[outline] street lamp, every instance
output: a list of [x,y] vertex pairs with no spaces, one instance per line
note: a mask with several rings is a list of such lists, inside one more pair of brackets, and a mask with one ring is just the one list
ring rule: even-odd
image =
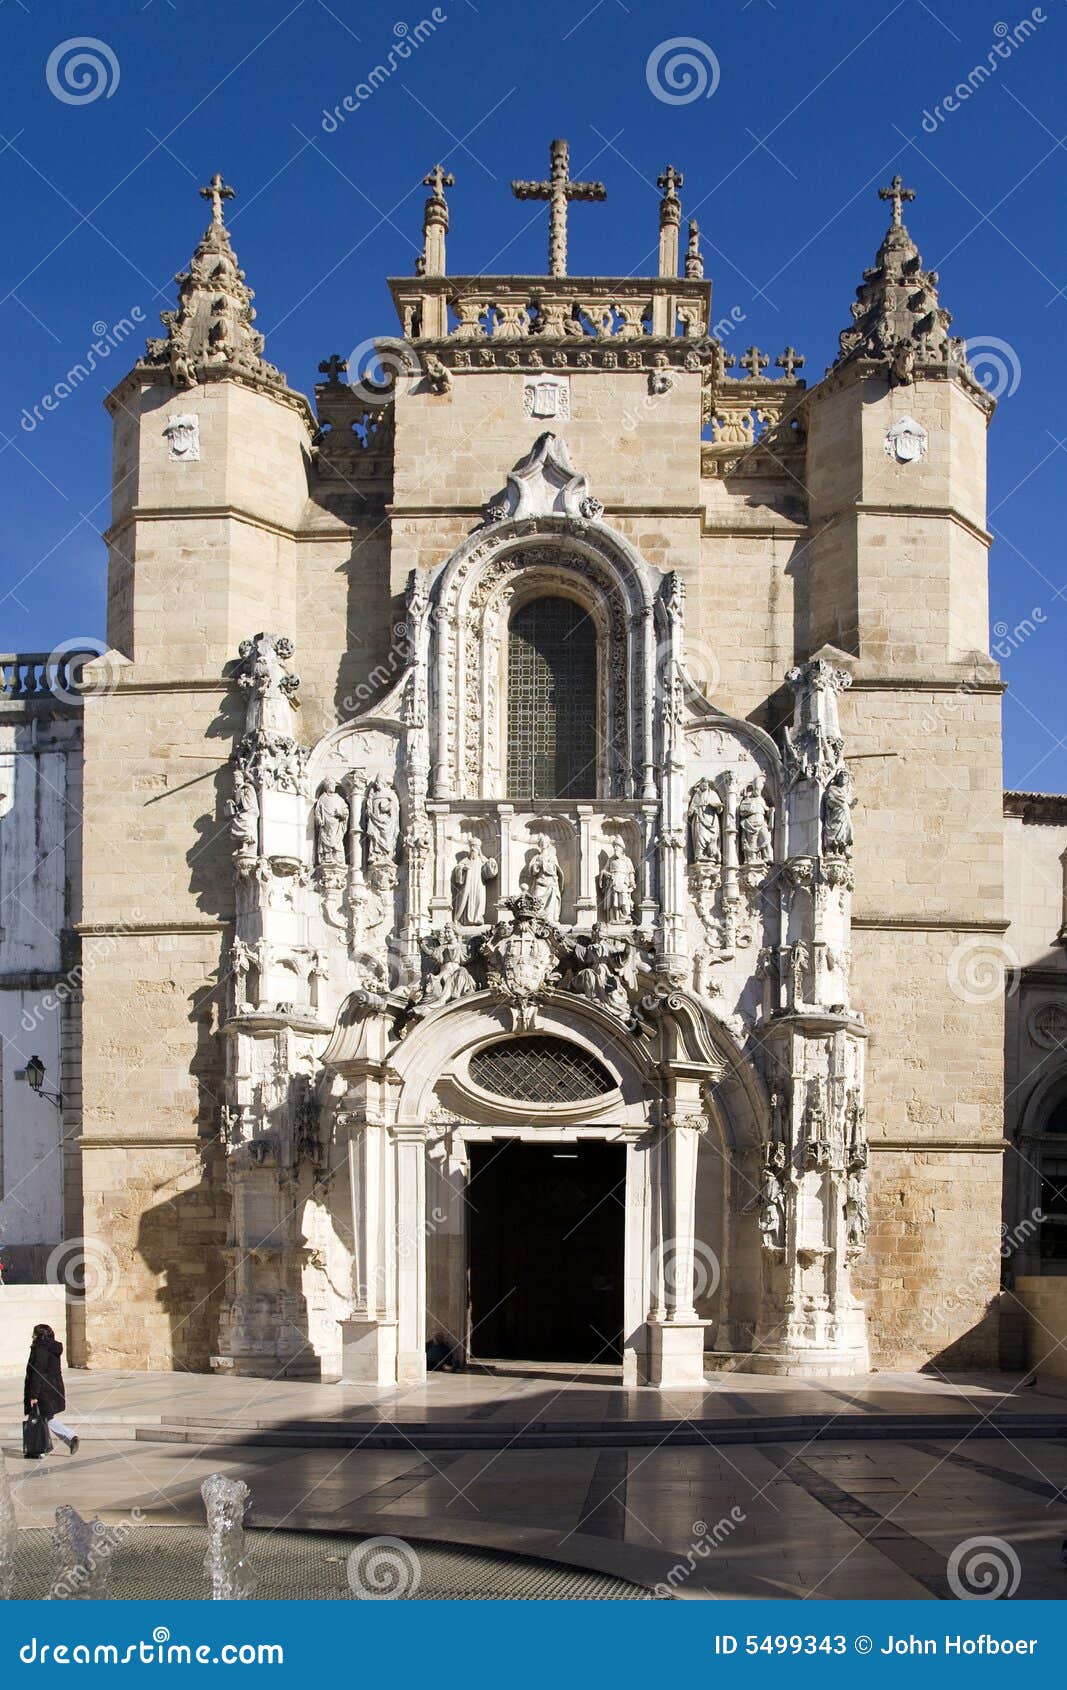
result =
[[48,1091],[44,1087],[45,1065],[37,1054],[31,1056],[26,1065],[24,1072],[24,1078],[35,1093],[47,1099],[58,1109],[62,1108],[61,1093]]

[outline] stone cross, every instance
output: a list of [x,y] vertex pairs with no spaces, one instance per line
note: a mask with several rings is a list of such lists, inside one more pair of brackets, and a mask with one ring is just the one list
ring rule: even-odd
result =
[[751,379],[759,379],[762,371],[769,363],[769,356],[760,352],[756,346],[752,345],[738,361],[739,366],[749,372]]
[[915,197],[915,190],[903,186],[901,175],[896,173],[889,187],[878,189],[879,199],[893,202],[892,227],[902,227],[902,202],[907,201],[913,201]]
[[805,362],[805,357],[797,352],[794,346],[788,345],[782,355],[776,359],[776,367],[783,369],[787,380],[793,380],[796,369],[802,367]]
[[657,179],[657,186],[663,191],[665,199],[677,198],[677,190],[684,185],[684,177],[682,173],[676,171],[672,164],[668,164],[665,170]]
[[565,276],[567,257],[567,208],[569,200],[602,201],[606,199],[606,189],[603,183],[574,181],[569,179],[569,145],[564,139],[552,140],[550,151],[550,178],[546,181],[512,181],[512,192],[520,199],[547,200],[550,206],[549,273],[553,276]]
[[445,171],[439,162],[428,175],[423,178],[423,184],[431,188],[435,199],[443,201],[443,188],[455,186],[455,176]]
[[339,384],[341,372],[346,372],[348,368],[348,360],[341,357],[336,353],[318,364],[319,372],[326,375],[329,384]]
[[235,190],[230,186],[226,185],[220,173],[216,172],[208,185],[200,188],[199,193],[201,197],[212,202],[212,223],[222,223],[222,201],[235,198]]

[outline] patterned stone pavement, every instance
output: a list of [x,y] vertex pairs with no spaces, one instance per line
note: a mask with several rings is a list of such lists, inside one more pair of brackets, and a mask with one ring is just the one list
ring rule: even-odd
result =
[[[0,1380],[0,1420],[20,1525],[48,1525],[59,1501],[119,1521],[142,1509],[147,1524],[200,1519],[199,1485],[212,1470],[244,1478],[253,1490],[253,1522],[264,1527],[366,1532],[522,1551],[633,1580],[678,1596],[950,1597],[949,1558],[973,1536],[1000,1539],[999,1563],[1018,1597],[1063,1598],[1067,1583],[1058,1548],[1067,1530],[1067,1445],[1061,1432],[1040,1436],[1035,1417],[1067,1412],[1067,1391],[1061,1384],[1028,1389],[1003,1378],[941,1380],[887,1375],[824,1384],[732,1375],[691,1398],[622,1390],[609,1379],[576,1382],[548,1377],[436,1377],[421,1391],[369,1393],[336,1386],[162,1375],[68,1375],[69,1419],[84,1435],[74,1459],[61,1450],[42,1464],[23,1463],[14,1434],[20,1407],[16,1380]],[[733,1443],[700,1438],[688,1445],[521,1447],[513,1429],[529,1423],[606,1430],[657,1421],[667,1429],[685,1417],[735,1423]],[[242,1447],[232,1441],[250,1426],[371,1422],[379,1414],[406,1428],[397,1448]],[[416,1424],[501,1428],[494,1448],[419,1448]],[[972,1436],[942,1435],[961,1408],[978,1421]],[[211,1422],[231,1441],[204,1448],[195,1428]],[[906,1435],[889,1435],[877,1421],[888,1414],[912,1419]],[[186,1442],[159,1441],[184,1418]],[[992,1411],[1002,1431],[990,1436]]]

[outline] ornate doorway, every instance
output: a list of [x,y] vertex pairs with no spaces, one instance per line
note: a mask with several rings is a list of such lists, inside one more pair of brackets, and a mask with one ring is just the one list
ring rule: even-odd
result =
[[618,1363],[622,1357],[626,1171],[626,1146],[598,1141],[539,1143],[522,1138],[471,1144],[470,1180],[467,1193],[471,1354],[486,1359],[502,1359]]

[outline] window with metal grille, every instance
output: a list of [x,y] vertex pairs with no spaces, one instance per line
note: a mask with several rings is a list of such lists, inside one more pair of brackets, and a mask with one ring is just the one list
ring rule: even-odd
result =
[[483,1089],[517,1101],[543,1104],[575,1102],[597,1097],[615,1088],[616,1083],[609,1071],[594,1057],[579,1047],[561,1039],[541,1036],[498,1043],[476,1053],[471,1059],[469,1069],[471,1081]]
[[577,603],[562,597],[540,597],[520,607],[511,618],[508,639],[508,709],[507,792],[511,798],[584,798],[596,795],[596,631],[591,618]]

